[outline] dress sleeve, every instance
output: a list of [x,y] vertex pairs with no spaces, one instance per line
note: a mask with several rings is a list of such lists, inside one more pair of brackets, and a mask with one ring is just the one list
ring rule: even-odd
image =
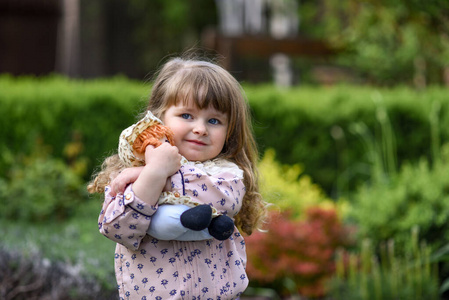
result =
[[193,199],[201,203],[212,205],[219,213],[234,217],[240,210],[242,205],[242,201],[245,194],[245,189],[242,178],[229,172],[222,172],[211,175],[206,173],[203,169],[190,165],[184,165],[178,173],[171,177],[173,191],[174,190],[178,191],[181,195],[189,196]]
[[157,205],[153,206],[146,203],[137,197],[132,190],[132,184],[125,189],[124,193],[118,194],[114,197],[110,195],[110,188],[108,185],[105,190],[105,198],[102,209],[100,213],[98,223],[100,233],[112,240],[123,245],[129,249],[136,250],[139,248],[141,241],[144,237],[151,221],[151,216],[157,211]]

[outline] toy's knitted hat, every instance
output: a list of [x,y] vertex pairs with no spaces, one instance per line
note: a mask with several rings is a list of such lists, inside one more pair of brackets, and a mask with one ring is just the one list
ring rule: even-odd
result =
[[158,118],[153,115],[149,110],[141,120],[136,123],[122,131],[120,135],[119,142],[118,152],[119,156],[123,163],[128,167],[137,166],[141,166],[145,164],[143,159],[138,158],[133,148],[133,145],[139,135],[148,128],[154,125],[163,125],[162,121]]

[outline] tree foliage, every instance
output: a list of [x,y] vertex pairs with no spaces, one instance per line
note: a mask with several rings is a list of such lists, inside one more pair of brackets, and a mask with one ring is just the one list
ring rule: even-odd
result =
[[[401,83],[413,84],[418,87],[424,87],[430,83],[438,83],[447,82],[449,63],[449,2],[444,0],[421,1],[413,0],[400,1],[374,0],[359,1],[355,0],[326,0],[317,5],[306,1],[304,10],[312,23],[317,24],[320,29],[313,29],[310,25],[303,28],[306,32],[319,35],[323,38],[327,39],[336,47],[345,50],[338,58],[340,63],[354,69],[371,82],[389,85]],[[309,7],[315,5],[315,10]]]
[[132,0],[119,3],[125,11],[124,13],[133,25],[133,31],[131,32],[130,41],[136,47],[139,60],[147,67],[146,72],[154,70],[163,58],[174,53],[178,53],[195,46],[199,47],[201,43],[200,39],[202,30],[206,27],[215,24],[215,18],[216,14],[214,1],[202,0],[185,1],[181,0]]

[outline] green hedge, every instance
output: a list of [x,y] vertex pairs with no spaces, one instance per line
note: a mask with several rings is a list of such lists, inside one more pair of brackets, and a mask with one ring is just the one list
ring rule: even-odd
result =
[[[355,185],[370,178],[376,155],[380,157],[386,168],[393,163],[396,170],[404,161],[414,161],[423,156],[433,159],[432,144],[440,144],[449,139],[449,97],[445,88],[430,88],[425,91],[419,92],[403,87],[391,89],[379,89],[367,87],[341,86],[328,88],[302,87],[281,91],[269,86],[252,87],[246,87],[256,121],[255,128],[258,142],[262,149],[269,147],[276,149],[277,158],[284,163],[299,163],[304,164],[306,174],[310,174],[312,178],[334,196],[337,190],[353,189]],[[431,138],[431,127],[438,138]]]
[[5,154],[10,152],[14,154],[21,153],[28,154],[33,153],[37,143],[42,143],[51,147],[51,154],[56,157],[63,157],[64,148],[77,138],[81,140],[83,147],[81,155],[87,158],[89,173],[100,164],[104,157],[116,150],[120,132],[135,121],[135,117],[145,105],[145,95],[149,93],[149,88],[140,83],[129,81],[123,78],[115,78],[106,80],[76,81],[60,77],[34,78],[23,78],[17,79],[7,76],[1,76],[0,81],[0,133],[3,142],[0,149],[3,156],[2,164],[7,163]]
[[[407,88],[381,89],[350,86],[326,87],[299,87],[288,90],[280,90],[270,86],[256,86],[244,85],[253,112],[255,133],[261,150],[274,147],[278,159],[283,163],[299,163],[304,165],[305,173],[311,175],[314,180],[332,194],[337,189],[351,189],[355,184],[368,178],[370,160],[368,156],[376,145],[381,147],[388,130],[388,119],[396,138],[391,140],[396,143],[398,161],[415,160],[424,155],[430,157],[432,153],[431,124],[438,124],[440,141],[447,141],[449,132],[448,104],[447,89],[433,87],[419,93]],[[18,78],[2,75],[0,81],[0,133],[1,139],[0,176],[6,176],[8,157],[19,153],[30,154],[38,141],[50,146],[54,157],[64,157],[64,148],[79,136],[84,147],[79,155],[87,158],[88,166],[86,177],[100,164],[104,157],[116,150],[119,133],[127,126],[135,121],[137,114],[143,110],[151,85],[119,77],[110,79],[92,80],[71,80],[56,76],[41,78]],[[364,124],[373,137],[367,133],[356,134],[354,129],[363,128]],[[433,108],[441,106],[437,118],[431,118]],[[385,111],[389,119],[381,118]],[[372,148],[368,147],[363,142],[372,143]]]

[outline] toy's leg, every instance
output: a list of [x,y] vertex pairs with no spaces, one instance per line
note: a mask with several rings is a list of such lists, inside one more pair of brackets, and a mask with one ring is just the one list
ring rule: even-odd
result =
[[225,215],[221,215],[213,219],[212,220],[208,228],[208,231],[210,235],[211,235],[218,240],[225,240],[227,239],[233,234],[234,230],[234,224],[233,220],[229,217]]
[[153,215],[150,224],[149,228],[147,231],[148,234],[158,239],[163,240],[175,240],[187,231],[188,229],[183,226],[180,221],[180,217],[182,213],[190,208],[186,206],[182,205],[160,205],[157,210]]
[[180,220],[182,225],[187,228],[196,231],[200,231],[206,229],[210,225],[212,218],[212,209],[210,205],[203,204],[205,205],[200,205],[192,208],[186,211],[181,215]]
[[[168,204],[164,205],[160,205],[153,216],[147,233],[152,236],[158,239],[163,240],[193,241],[212,239],[212,238],[207,229],[197,231],[186,228],[181,222],[181,217],[183,213],[189,211],[193,212],[196,210],[191,207],[183,205],[171,205]],[[187,216],[190,214],[188,213],[183,216]]]
[[214,238],[209,234],[208,229],[203,229],[205,230],[197,231],[189,230],[184,234],[177,239],[179,241],[194,241],[209,240]]

